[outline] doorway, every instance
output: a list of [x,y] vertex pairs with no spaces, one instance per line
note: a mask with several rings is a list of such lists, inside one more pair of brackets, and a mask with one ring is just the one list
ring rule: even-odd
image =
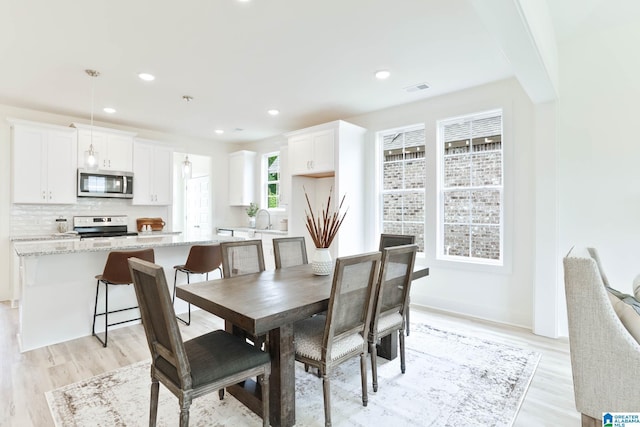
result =
[[190,178],[182,176],[182,166],[187,153],[174,153],[174,202],[173,207],[174,229],[182,231],[184,235],[197,237],[212,234],[211,177],[211,158],[207,156],[188,154],[188,157],[192,164],[192,172]]

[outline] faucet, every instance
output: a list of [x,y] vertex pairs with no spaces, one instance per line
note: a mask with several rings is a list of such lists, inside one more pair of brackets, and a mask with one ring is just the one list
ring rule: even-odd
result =
[[268,210],[264,209],[259,209],[257,213],[256,214],[256,224],[258,220],[259,215],[260,217],[261,212],[265,212],[266,213],[268,217],[268,221],[266,226],[262,229],[266,230],[271,229],[272,225],[271,223],[270,214]]

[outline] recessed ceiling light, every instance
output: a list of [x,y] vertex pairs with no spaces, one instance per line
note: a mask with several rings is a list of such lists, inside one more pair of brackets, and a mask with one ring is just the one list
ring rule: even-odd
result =
[[116,112],[117,111],[113,108],[109,107],[106,107],[102,110],[105,112],[109,114],[112,114]]
[[279,110],[275,109],[270,109],[269,111],[268,109],[268,114],[273,116],[277,116],[280,113]]
[[382,80],[386,79],[390,77],[390,72],[387,70],[378,70],[380,71],[376,71],[375,76],[377,79]]
[[145,81],[153,81],[155,78],[156,77],[151,74],[147,73],[139,73],[138,76],[141,79]]
[[224,133],[224,130],[220,129],[216,129],[214,132],[217,134],[219,134],[219,135]]

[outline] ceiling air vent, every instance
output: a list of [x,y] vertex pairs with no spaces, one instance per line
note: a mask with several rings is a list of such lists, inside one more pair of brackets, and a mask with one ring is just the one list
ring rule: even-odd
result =
[[428,89],[429,87],[430,86],[426,83],[421,83],[414,85],[404,88],[405,91],[410,92],[414,92]]

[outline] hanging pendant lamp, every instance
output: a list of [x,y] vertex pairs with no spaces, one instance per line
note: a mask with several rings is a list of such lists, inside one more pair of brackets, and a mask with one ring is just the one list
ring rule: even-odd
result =
[[93,78],[92,82],[91,93],[91,114],[90,123],[91,121],[90,130],[90,144],[89,149],[85,151],[84,156],[84,164],[87,169],[93,170],[98,169],[99,162],[98,161],[98,152],[94,150],[93,139],[93,135],[94,107],[95,78],[97,78],[100,74],[97,70],[85,69],[86,74]]
[[185,159],[182,163],[182,175],[183,179],[191,179],[192,175],[192,163],[189,159],[187,154],[185,158]]

